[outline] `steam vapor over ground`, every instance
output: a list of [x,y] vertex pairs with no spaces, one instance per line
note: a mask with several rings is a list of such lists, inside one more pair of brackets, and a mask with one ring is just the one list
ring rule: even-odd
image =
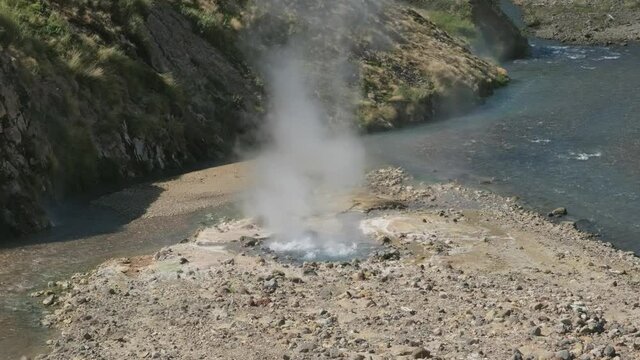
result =
[[[246,213],[259,219],[275,234],[269,246],[276,251],[303,253],[306,258],[347,256],[356,250],[358,234],[350,229],[357,229],[356,219],[338,219],[328,214],[335,213],[335,209],[330,209],[326,197],[343,194],[359,184],[363,173],[364,151],[348,124],[353,124],[354,111],[343,98],[350,97],[348,80],[353,81],[354,73],[346,60],[348,48],[343,36],[345,30],[344,21],[350,11],[335,11],[334,4],[317,4],[313,11],[296,4],[296,16],[301,17],[309,27],[304,31],[296,34],[284,45],[268,46],[262,57],[261,63],[269,97],[269,110],[264,131],[269,143],[255,161],[254,186],[248,196]],[[309,51],[308,45],[319,37],[331,43],[332,60],[322,63],[322,70],[313,67],[314,60],[308,55],[318,50]],[[282,11],[282,2],[275,1],[265,5],[265,9]],[[319,99],[318,88],[328,86],[331,97]]]

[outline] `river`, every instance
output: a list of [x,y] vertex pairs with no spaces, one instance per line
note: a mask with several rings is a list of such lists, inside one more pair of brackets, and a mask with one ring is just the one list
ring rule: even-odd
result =
[[419,180],[430,181],[456,180],[462,184],[486,188],[501,194],[519,196],[526,206],[544,213],[559,207],[568,207],[570,220],[577,221],[579,227],[598,234],[618,247],[640,253],[640,70],[640,46],[610,48],[560,46],[536,40],[532,45],[532,58],[505,64],[513,81],[471,114],[408,129],[370,136],[366,141],[369,155],[378,162],[403,167]]
[[[486,188],[502,194],[519,196],[528,207],[544,213],[560,206],[569,208],[569,217],[585,229],[596,232],[619,247],[640,253],[640,137],[640,46],[614,48],[570,47],[535,41],[531,58],[506,64],[513,81],[470,114],[406,129],[366,137],[365,142],[372,165],[402,166],[418,179],[429,182],[454,180],[467,185]],[[81,205],[58,209],[58,226],[51,232],[0,250],[0,359],[18,358],[22,354],[32,355],[45,349],[44,341],[50,333],[39,326],[42,308],[38,300],[26,296],[31,291],[46,286],[47,282],[67,277],[75,272],[84,271],[111,257],[151,253],[163,245],[175,243],[192,233],[201,224],[231,210],[202,210],[191,214],[167,218],[129,221],[107,210]]]

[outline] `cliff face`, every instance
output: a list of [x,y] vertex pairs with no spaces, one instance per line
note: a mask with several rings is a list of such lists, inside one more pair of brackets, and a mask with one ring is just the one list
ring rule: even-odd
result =
[[491,0],[469,0],[472,8],[471,16],[479,31],[479,45],[485,53],[496,58],[501,61],[515,59],[524,57],[528,54],[529,50],[528,40],[521,34],[519,30],[500,9],[497,1]]
[[15,59],[5,53],[0,53],[0,190],[0,203],[2,207],[0,215],[0,222],[5,228],[0,236],[6,236],[9,229],[21,229],[21,231],[36,231],[47,226],[48,222],[42,210],[33,199],[33,194],[43,191],[50,187],[50,182],[45,174],[51,160],[47,157],[51,150],[48,140],[45,136],[39,123],[32,121],[27,112],[30,105],[29,90],[22,86],[17,74],[19,70],[15,64]]
[[[0,0],[0,193],[0,231],[2,238],[34,232],[49,226],[46,215],[38,203],[42,197],[59,197],[93,188],[102,183],[112,183],[206,159],[225,159],[239,141],[250,141],[261,116],[262,92],[259,79],[237,42],[245,34],[260,27],[249,1],[204,0],[187,2],[179,1],[123,0],[110,2]],[[361,77],[354,87],[364,100],[357,104],[360,120],[358,125],[364,131],[384,129],[432,119],[453,104],[464,107],[475,103],[509,80],[505,72],[493,64],[474,56],[467,41],[433,22],[425,9],[425,3],[393,1],[375,22],[392,42],[383,47],[359,38],[353,56]]]

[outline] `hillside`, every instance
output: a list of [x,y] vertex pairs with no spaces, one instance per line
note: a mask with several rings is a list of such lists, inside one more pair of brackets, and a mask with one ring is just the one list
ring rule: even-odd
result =
[[[271,26],[287,24],[280,19],[270,19],[257,12],[251,1],[201,0],[192,1],[134,0],[106,1],[70,0],[0,0],[0,154],[3,160],[0,170],[0,231],[4,237],[24,235],[50,226],[41,199],[56,199],[98,188],[102,184],[116,184],[148,174],[202,161],[230,159],[237,144],[251,144],[263,116],[264,84],[245,40],[257,31],[270,30],[285,38],[296,32]],[[482,49],[482,55],[503,59],[525,54],[526,42],[491,1],[414,1],[390,1],[379,15],[363,24],[364,32],[352,35],[357,44],[349,58],[359,71],[351,91],[358,95],[358,127],[363,131],[383,130],[428,120],[472,106],[508,81],[507,73],[493,63],[474,55],[471,49]],[[382,47],[372,38],[381,34],[391,42]]]

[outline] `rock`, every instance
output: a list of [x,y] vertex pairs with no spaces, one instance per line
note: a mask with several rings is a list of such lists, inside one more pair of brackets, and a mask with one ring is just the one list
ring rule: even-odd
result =
[[414,359],[422,359],[431,358],[431,355],[429,351],[423,348],[417,348],[419,349],[415,349],[411,354],[411,357]]
[[55,299],[55,295],[52,294],[52,295],[47,296],[42,302],[43,305],[48,306],[52,305],[54,303]]
[[359,271],[354,274],[353,275],[352,277],[354,281],[362,281],[366,280],[366,277],[364,272],[363,271]]
[[561,217],[567,215],[568,213],[567,209],[563,207],[560,207],[555,209],[549,213],[549,217]]
[[383,245],[387,245],[391,244],[392,240],[387,236],[383,236],[378,239],[378,242]]
[[240,239],[240,241],[243,247],[254,247],[258,245],[259,244],[259,240],[255,238],[247,236],[241,236]]
[[317,273],[315,269],[311,268],[304,268],[303,271],[303,275],[308,276],[317,276]]
[[523,354],[516,348],[515,350],[514,348],[514,353],[513,355],[512,360],[523,360]]
[[297,349],[299,353],[308,353],[315,349],[316,347],[316,345],[314,343],[310,342],[304,342],[298,346],[298,349]]
[[603,353],[603,355],[610,357],[614,357],[616,355],[616,351],[614,347],[610,345],[608,345],[604,348]]
[[44,293],[44,291],[35,291],[37,292],[33,292],[28,295],[31,297],[39,297],[43,295]]
[[573,358],[571,354],[568,350],[562,350],[555,353],[555,358],[559,360],[570,360]]
[[383,261],[399,260],[400,258],[400,254],[399,250],[395,249],[392,250],[382,251],[377,254],[377,258]]
[[529,334],[533,336],[540,336],[542,335],[541,328],[538,326],[536,326],[531,329],[530,328]]
[[182,257],[179,259],[179,263],[181,264],[185,264],[189,262],[188,259],[184,258],[186,257]]
[[263,284],[263,288],[267,293],[271,293],[275,292],[278,287],[278,283],[276,279],[274,278],[264,282]]

